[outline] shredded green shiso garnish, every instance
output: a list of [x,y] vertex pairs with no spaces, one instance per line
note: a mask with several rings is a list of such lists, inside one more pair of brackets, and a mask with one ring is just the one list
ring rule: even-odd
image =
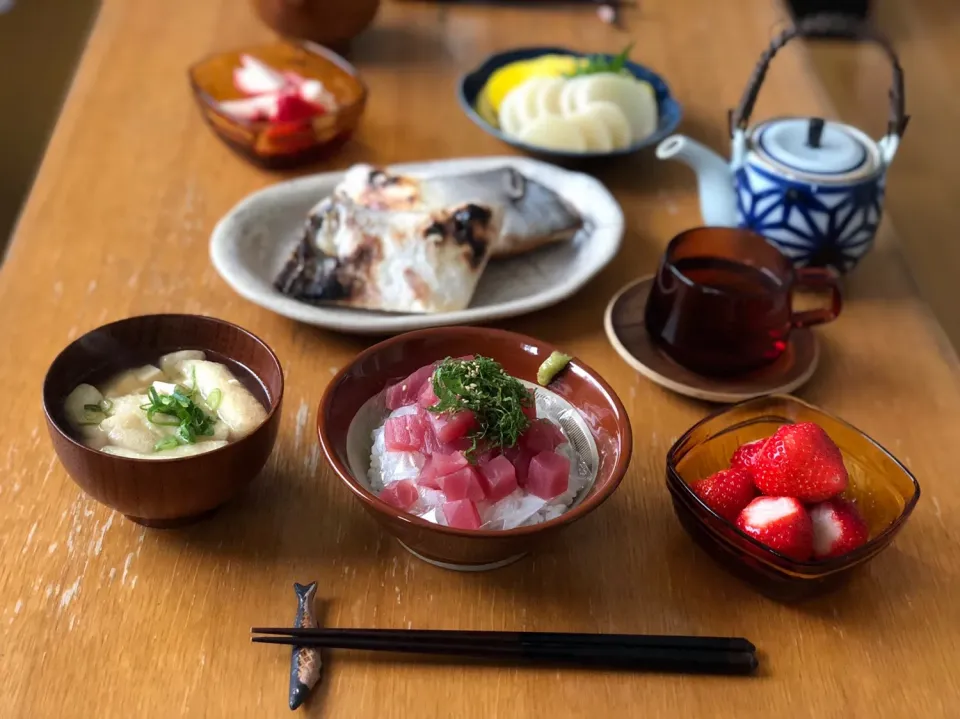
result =
[[[158,442],[153,449],[157,452],[174,448],[179,445],[195,443],[198,436],[212,436],[214,432],[215,419],[204,412],[193,399],[196,394],[196,382],[195,375],[192,390],[178,384],[171,395],[161,394],[152,386],[147,389],[148,402],[140,406],[146,413],[147,421],[160,426],[178,426],[176,433]],[[211,396],[220,390],[210,392]]]
[[574,77],[593,74],[604,73],[613,73],[617,74],[625,71],[625,66],[634,43],[631,43],[618,54],[614,56],[599,54],[588,55],[583,63],[573,72],[568,75],[568,77]]
[[474,412],[478,427],[469,436],[473,445],[464,455],[472,461],[478,447],[491,448],[495,447],[508,448],[517,444],[520,436],[530,425],[530,420],[523,410],[534,406],[533,396],[522,383],[507,373],[499,363],[487,357],[477,356],[471,360],[447,358],[440,363],[432,377],[433,390],[439,400],[428,410],[437,413],[453,413],[466,410]]

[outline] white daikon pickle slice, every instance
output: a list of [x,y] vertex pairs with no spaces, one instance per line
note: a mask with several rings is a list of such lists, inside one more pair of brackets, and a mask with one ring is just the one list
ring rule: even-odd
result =
[[631,128],[622,110],[616,104],[606,101],[591,102],[574,117],[588,119],[592,122],[600,122],[605,126],[610,138],[610,146],[608,150],[622,149],[631,146]]
[[561,115],[561,110],[560,99],[562,91],[566,83],[563,78],[552,77],[543,79],[537,87],[536,92],[538,111],[538,116],[547,115]]
[[583,107],[590,103],[598,101],[608,101],[618,105],[630,125],[632,141],[638,141],[650,135],[655,130],[657,121],[657,109],[655,97],[649,84],[624,75],[609,73],[600,73],[586,76],[582,85],[577,89],[576,100],[579,107]]
[[560,94],[560,105],[562,114],[566,116],[574,114],[580,109],[580,106],[578,94],[585,81],[589,79],[589,75],[566,80]]
[[584,152],[587,148],[584,136],[578,125],[566,118],[555,116],[542,116],[526,127],[519,137],[523,141],[531,145],[548,149],[570,152]]
[[570,122],[576,125],[580,130],[585,142],[587,151],[596,152],[608,152],[614,149],[614,145],[611,131],[607,126],[603,117],[591,111],[591,105],[586,108],[566,118]]
[[521,97],[518,93],[519,87],[507,94],[501,104],[498,119],[500,127],[506,134],[515,136],[519,134],[523,127],[523,120],[520,110],[520,103]]

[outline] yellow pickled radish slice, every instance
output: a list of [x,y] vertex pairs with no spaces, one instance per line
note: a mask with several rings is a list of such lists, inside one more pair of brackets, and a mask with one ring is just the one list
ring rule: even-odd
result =
[[591,110],[592,105],[566,117],[568,121],[576,125],[580,130],[585,142],[587,151],[596,152],[608,152],[614,149],[614,145],[612,133],[608,127],[602,110],[598,113]]
[[575,107],[582,108],[592,102],[607,101],[614,103],[621,109],[631,128],[631,139],[635,141],[645,138],[655,130],[657,121],[657,108],[655,98],[649,84],[621,74],[599,73],[584,77],[584,82],[576,88],[574,101]]
[[581,130],[577,124],[566,118],[554,115],[543,115],[526,126],[518,137],[528,144],[543,148],[569,152],[584,152],[587,148],[586,141]]
[[566,81],[562,78],[555,77],[553,78],[543,78],[540,83],[537,89],[537,98],[538,110],[540,115],[557,115],[561,114],[560,101],[560,96]]
[[574,117],[587,119],[580,122],[599,122],[604,125],[610,138],[610,146],[607,150],[623,149],[630,146],[632,142],[631,128],[622,110],[614,103],[607,101],[596,101],[589,104],[578,112]]
[[532,77],[538,76],[545,77],[558,77],[574,72],[578,61],[576,57],[561,55],[545,55],[529,60],[517,61],[504,66],[493,72],[481,92],[485,102],[494,112],[498,113],[507,95],[514,89]]

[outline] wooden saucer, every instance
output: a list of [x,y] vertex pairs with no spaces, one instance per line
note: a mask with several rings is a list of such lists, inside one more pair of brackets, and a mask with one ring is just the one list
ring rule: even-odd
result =
[[645,326],[645,307],[654,279],[652,275],[630,282],[614,296],[606,308],[604,323],[607,336],[613,347],[627,363],[650,380],[674,392],[701,400],[722,403],[733,403],[769,394],[786,394],[801,386],[813,375],[819,361],[819,348],[814,333],[808,329],[797,329],[792,332],[787,350],[772,364],[748,374],[729,378],[716,378],[699,375],[681,366],[663,352],[650,337]]

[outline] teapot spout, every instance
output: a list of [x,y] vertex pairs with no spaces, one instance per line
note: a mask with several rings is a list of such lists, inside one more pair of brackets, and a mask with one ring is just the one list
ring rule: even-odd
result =
[[685,162],[696,172],[698,180],[698,190],[703,221],[707,226],[735,226],[737,222],[737,205],[733,174],[728,164],[721,156],[695,140],[681,135],[673,135],[663,140],[656,149],[656,156],[662,160],[674,159]]

